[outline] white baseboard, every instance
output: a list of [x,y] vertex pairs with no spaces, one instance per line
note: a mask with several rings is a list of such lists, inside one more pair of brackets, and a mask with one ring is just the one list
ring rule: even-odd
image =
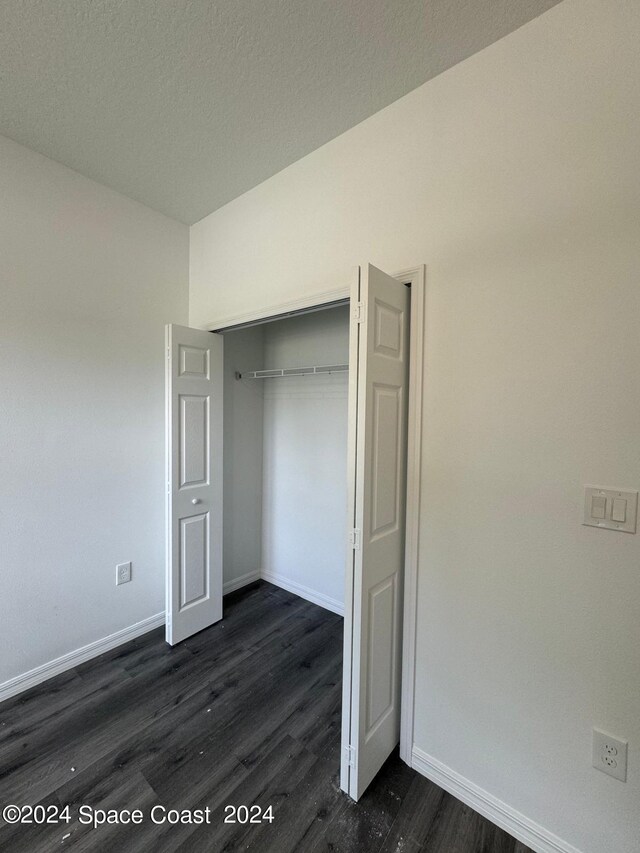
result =
[[[0,684],[0,702],[29,689],[65,671],[88,661],[160,626],[165,623],[165,612],[157,614],[57,658]],[[223,593],[227,594],[262,578],[318,605],[342,616],[344,610],[342,603],[280,576],[258,570],[254,570],[224,583]]]
[[448,792],[483,816],[538,853],[582,853],[578,849],[563,840],[533,821],[415,746],[412,751],[412,767],[424,776]]
[[278,574],[263,570],[260,578],[297,595],[313,603],[340,615],[344,615],[344,603],[318,592]]
[[115,648],[164,624],[165,620],[165,613],[161,612],[101,639],[95,641],[24,673],[0,684],[0,702],[39,684],[63,672]]
[[261,578],[261,574],[260,570],[255,570],[246,573],[236,578],[224,582],[223,587],[223,595],[230,593],[258,580]]

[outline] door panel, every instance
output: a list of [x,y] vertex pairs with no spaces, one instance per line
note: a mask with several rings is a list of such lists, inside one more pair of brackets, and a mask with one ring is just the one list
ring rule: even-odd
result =
[[221,336],[180,326],[167,326],[167,333],[167,586],[167,614],[166,639],[172,645],[218,621],[222,616],[222,489],[223,341]]
[[180,415],[180,487],[207,485],[209,470],[209,445],[210,437],[209,414],[209,396],[179,395]]
[[373,443],[372,458],[371,539],[381,537],[397,529],[399,512],[398,469],[402,423],[402,388],[374,383],[372,388],[373,398],[372,414],[373,422],[372,429]]
[[357,381],[350,386],[356,397],[354,422],[350,421],[351,441],[354,448],[353,522],[356,546],[349,559],[346,599],[352,606],[345,614],[345,672],[351,684],[344,690],[342,787],[357,801],[399,740],[400,701],[401,608],[403,584],[405,521],[409,318],[410,296],[408,287],[370,265],[361,271],[357,291],[351,299],[359,305],[352,321],[351,334],[357,341]]
[[369,740],[378,725],[393,708],[393,689],[395,677],[394,664],[394,655],[388,653],[389,648],[393,650],[395,622],[395,594],[396,578],[392,575],[373,588],[369,593],[369,658],[372,667],[376,667],[376,678],[368,678],[367,707],[367,725],[365,740]]
[[209,512],[201,515],[180,519],[180,611],[208,596],[208,577],[207,568],[208,562]]
[[194,376],[207,379],[210,379],[210,354],[208,349],[179,345],[179,376]]

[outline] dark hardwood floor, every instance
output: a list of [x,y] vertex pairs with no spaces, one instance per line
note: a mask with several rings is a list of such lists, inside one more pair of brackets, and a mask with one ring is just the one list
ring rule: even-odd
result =
[[[169,853],[179,851],[215,853],[240,850],[287,853],[529,853],[525,847],[392,756],[357,805],[339,790],[342,619],[269,584],[261,583],[225,599],[225,620],[174,648],[167,646],[159,629],[0,705],[0,804],[70,806],[72,822],[55,825],[9,825],[0,819],[0,850],[12,853],[61,850]],[[141,809],[145,816],[141,825],[82,825],[77,810],[83,804],[95,809]],[[153,824],[148,815],[157,804],[173,809],[211,809],[210,824]],[[249,825],[224,823],[224,805],[273,806],[274,822]]]

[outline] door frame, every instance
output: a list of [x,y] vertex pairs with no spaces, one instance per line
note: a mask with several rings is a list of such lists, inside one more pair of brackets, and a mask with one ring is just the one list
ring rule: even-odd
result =
[[[407,432],[407,484],[405,538],[405,563],[403,605],[403,639],[401,681],[401,707],[400,758],[411,767],[414,735],[416,636],[417,626],[418,559],[421,491],[421,457],[423,414],[423,392],[426,291],[426,265],[422,264],[390,274],[411,288],[410,340],[409,355],[409,390]],[[347,282],[344,287],[316,293],[300,299],[273,305],[256,311],[230,317],[223,317],[205,325],[205,329],[212,332],[227,331],[233,327],[281,317],[350,298],[350,286]]]

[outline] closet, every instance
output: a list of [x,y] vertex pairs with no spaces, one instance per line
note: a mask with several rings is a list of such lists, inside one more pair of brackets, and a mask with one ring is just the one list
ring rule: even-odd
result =
[[[261,577],[319,605],[344,614],[343,700],[341,787],[357,800],[399,740],[406,524],[411,292],[404,277],[396,279],[370,265],[356,268],[348,297],[303,306],[293,316],[259,315],[213,324],[212,332],[168,325],[166,340],[167,577],[166,594],[166,638],[172,646],[224,617],[223,595]],[[417,499],[412,510],[414,543]]]
[[342,615],[344,608],[345,544],[347,540],[347,454],[348,416],[349,306],[344,305],[224,332],[224,364],[223,591],[230,592],[260,577],[297,595]]

